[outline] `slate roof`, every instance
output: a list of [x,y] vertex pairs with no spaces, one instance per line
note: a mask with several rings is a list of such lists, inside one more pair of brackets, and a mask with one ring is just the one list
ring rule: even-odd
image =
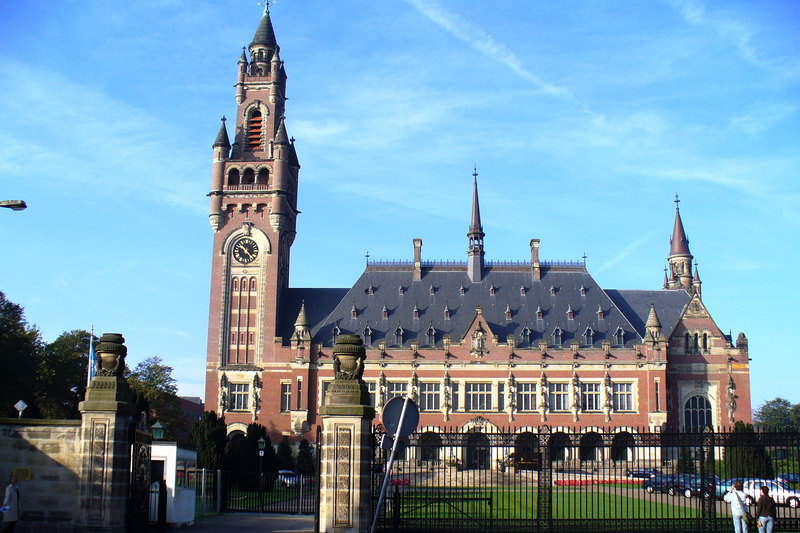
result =
[[[355,333],[363,336],[368,326],[372,333],[372,345],[385,338],[388,347],[408,347],[413,339],[418,339],[420,346],[430,346],[428,331],[433,328],[435,345],[441,346],[444,334],[449,334],[453,343],[460,342],[475,314],[475,307],[481,304],[484,316],[499,342],[505,342],[509,334],[515,335],[518,347],[537,347],[542,338],[552,346],[558,344],[554,335],[557,327],[561,332],[561,346],[568,347],[575,338],[581,346],[600,346],[605,339],[618,346],[615,334],[619,328],[624,332],[624,346],[630,348],[641,341],[651,300],[655,303],[665,335],[669,335],[689,298],[685,291],[603,291],[581,264],[544,267],[541,281],[533,281],[529,268],[523,262],[516,266],[487,266],[482,283],[470,283],[464,262],[451,263],[424,267],[421,280],[414,280],[412,265],[399,263],[394,266],[370,265],[350,289],[288,289],[284,300],[281,327],[284,343],[288,344],[302,299],[304,300],[314,340],[330,346],[333,342],[334,329],[338,327],[340,334]],[[403,331],[402,338],[395,337],[398,327]],[[594,333],[593,339],[585,335],[589,329]],[[604,318],[599,318],[598,309],[602,309]],[[507,319],[506,310],[511,310],[511,318]],[[416,306],[419,318],[413,317]],[[445,308],[449,310],[449,320],[445,315]]]
[[250,46],[257,45],[262,45],[274,49],[277,44],[269,13],[265,11],[264,15],[263,15]]

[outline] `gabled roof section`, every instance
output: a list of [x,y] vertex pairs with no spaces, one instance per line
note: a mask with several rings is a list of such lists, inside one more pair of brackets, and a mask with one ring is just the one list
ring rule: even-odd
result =
[[324,320],[331,312],[344,298],[349,290],[345,288],[288,288],[283,292],[282,297],[278,328],[278,335],[283,338],[283,342],[287,346],[294,332],[296,323],[302,307],[305,312],[305,322],[309,325],[317,324]]
[[616,306],[627,318],[641,337],[645,336],[646,326],[652,303],[653,307],[659,318],[664,336],[669,338],[691,297],[684,289],[668,290],[617,290],[607,289],[606,293]]
[[700,295],[694,295],[681,314],[678,320],[678,324],[682,323],[686,326],[692,327],[691,326],[690,322],[695,321],[709,321],[714,325],[713,333],[720,336],[729,337],[729,335],[724,334],[716,324],[699,296]]

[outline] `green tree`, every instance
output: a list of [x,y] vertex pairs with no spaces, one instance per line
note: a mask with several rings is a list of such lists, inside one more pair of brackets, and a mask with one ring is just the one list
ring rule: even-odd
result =
[[302,439],[299,444],[297,458],[297,472],[303,475],[314,475],[316,470],[310,445],[306,439]]
[[202,415],[200,420],[192,425],[191,430],[191,438],[192,444],[197,448],[197,461],[199,467],[215,470],[219,469],[223,467],[223,461],[226,449],[229,444],[227,436],[226,425],[224,417],[218,417],[215,411],[206,411]]
[[130,387],[134,395],[137,407],[148,411],[151,424],[158,420],[164,425],[167,439],[184,440],[189,434],[189,425],[187,420],[180,411],[180,404],[177,394],[177,382],[172,376],[173,368],[164,364],[160,357],[155,356],[146,359],[137,364],[133,371],[126,370],[126,376]]
[[76,418],[80,416],[78,405],[84,398],[86,390],[87,371],[90,333],[84,330],[74,330],[69,332],[63,332],[56,340],[45,347],[38,361],[35,391],[34,395],[37,407],[43,418]]
[[696,468],[695,463],[692,456],[692,449],[685,446],[681,446],[677,466],[677,471],[681,473],[696,474]]
[[800,404],[792,405],[788,400],[781,398],[776,398],[762,404],[754,413],[753,418],[755,425],[762,428],[781,429],[798,429],[800,426]]
[[725,469],[727,477],[749,477],[769,479],[774,478],[774,471],[771,459],[759,436],[754,430],[752,425],[739,421],[735,423],[733,433],[729,436],[725,449]]
[[44,344],[37,328],[28,324],[24,316],[24,311],[22,307],[6,299],[5,294],[0,291],[0,362],[5,370],[0,377],[0,416],[9,416],[16,417],[18,414],[14,406],[20,399],[30,406],[23,412],[26,417],[39,417],[35,396],[36,371],[39,358],[44,348]]
[[294,460],[292,448],[287,437],[285,435],[278,445],[277,454],[277,464],[278,470],[294,470]]

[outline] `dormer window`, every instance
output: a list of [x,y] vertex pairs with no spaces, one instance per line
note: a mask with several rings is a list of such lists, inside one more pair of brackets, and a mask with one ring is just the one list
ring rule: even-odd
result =
[[432,324],[428,329],[426,333],[427,337],[427,344],[432,346],[435,345],[436,341],[435,337],[436,335],[436,331],[433,327]]
[[531,344],[532,340],[532,332],[528,326],[527,327],[527,323],[525,327],[522,331],[522,338],[523,342],[529,345]]
[[581,284],[579,291],[581,296],[585,296],[586,294],[586,290],[584,286],[582,285]]
[[510,308],[510,304],[507,304],[507,306],[505,312],[506,320],[511,320],[512,316],[512,313]]
[[521,286],[520,289],[520,294],[521,296],[525,296],[526,292],[526,290],[524,286]]
[[568,304],[568,307],[566,312],[567,314],[567,318],[570,320],[574,319],[574,311],[572,310],[571,305]]
[[465,289],[462,283],[459,288],[459,293],[460,295],[464,295],[465,293]]
[[333,329],[332,331],[333,343],[335,344],[338,337],[341,333],[341,329],[339,328],[338,324],[339,323],[335,324]]
[[624,339],[625,333],[623,329],[619,326],[613,335],[614,339],[614,344],[617,345],[624,345],[625,340]]
[[355,306],[355,304],[354,303],[351,309],[351,318],[356,319],[357,317],[357,310]]
[[494,295],[496,291],[496,290],[493,284],[491,285],[490,286],[489,291],[490,295]]
[[366,294],[370,295],[374,294],[374,288],[371,283],[370,283],[366,290],[365,291]]
[[402,285],[401,284],[398,288],[398,294],[401,295],[404,293],[404,289]]
[[386,306],[385,303],[382,309],[382,317],[383,319],[387,319],[388,317],[388,311]]
[[363,331],[364,343],[368,345],[372,344],[372,339],[373,333],[371,329],[368,324],[367,325]]
[[553,341],[554,345],[561,345],[562,343],[562,330],[557,326],[554,330],[552,334]]
[[599,305],[597,311],[597,312],[598,319],[603,319],[604,317],[604,312],[602,308],[603,307]]
[[446,305],[444,311],[444,316],[445,320],[450,320],[450,316],[451,316],[450,310],[447,304]]
[[551,295],[555,295],[556,293],[556,289],[555,287],[551,285],[550,289],[550,293]]
[[541,320],[543,317],[543,311],[542,311],[540,306],[537,306],[536,315],[537,320]]
[[429,293],[430,295],[434,295],[435,291],[434,287],[431,283],[431,285],[429,289]]
[[412,312],[412,314],[414,319],[419,319],[419,310],[416,304],[415,305]]
[[591,327],[587,327],[583,334],[585,341],[587,345],[591,346],[594,344],[595,334]]
[[246,145],[247,149],[252,151],[260,149],[261,145],[262,123],[262,115],[260,111],[254,110],[250,115],[248,122],[248,133],[246,141]]
[[399,324],[394,332],[395,342],[395,344],[402,345],[404,341],[404,330]]

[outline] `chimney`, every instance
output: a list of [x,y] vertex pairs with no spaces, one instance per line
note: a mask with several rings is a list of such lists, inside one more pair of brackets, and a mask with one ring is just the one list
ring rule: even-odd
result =
[[541,279],[541,274],[539,258],[539,247],[540,239],[533,239],[530,241],[531,253],[531,262],[532,274],[533,280],[537,281]]
[[421,280],[421,254],[422,240],[419,238],[413,238],[414,253],[413,280]]

